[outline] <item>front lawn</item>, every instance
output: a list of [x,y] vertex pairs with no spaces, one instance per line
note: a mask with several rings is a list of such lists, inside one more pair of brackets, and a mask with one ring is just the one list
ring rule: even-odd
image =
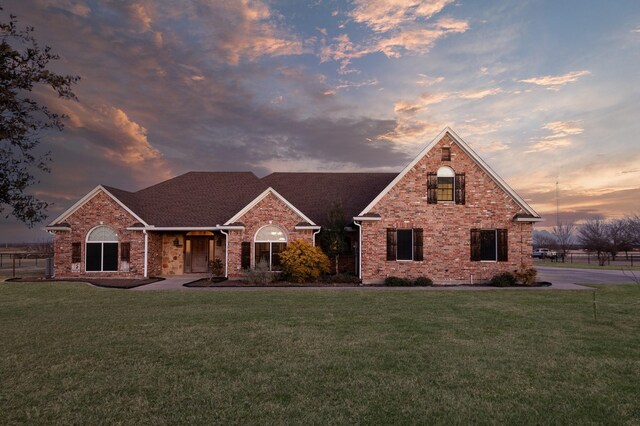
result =
[[383,423],[638,424],[640,416],[640,286],[605,286],[597,288],[598,320],[594,320],[591,291],[386,291],[326,290],[145,292],[99,289],[76,283],[0,283],[0,424],[95,424],[99,423],[148,424]]

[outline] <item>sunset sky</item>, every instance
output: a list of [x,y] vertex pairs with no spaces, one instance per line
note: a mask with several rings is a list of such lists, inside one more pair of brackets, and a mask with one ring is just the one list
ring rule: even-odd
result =
[[[188,171],[252,171],[261,177],[273,171],[399,171],[446,126],[451,127],[547,220],[540,227],[555,225],[557,178],[561,219],[578,221],[594,217],[619,217],[640,210],[640,1],[510,1],[396,0],[308,1],[156,0],[132,1],[48,0],[2,0],[1,19],[6,22],[10,13],[17,15],[20,25],[34,25],[37,38],[61,56],[54,70],[82,76],[75,90],[80,102],[58,100],[50,90],[39,90],[33,95],[56,111],[69,115],[64,132],[42,135],[42,148],[52,150],[53,168],[32,191],[54,205],[48,211],[51,220],[99,183],[134,191]],[[31,229],[3,216],[0,222],[0,241],[33,241],[47,237],[42,229]]]

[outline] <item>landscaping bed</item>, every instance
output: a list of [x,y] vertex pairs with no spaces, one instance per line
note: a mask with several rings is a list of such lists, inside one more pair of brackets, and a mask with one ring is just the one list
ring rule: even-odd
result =
[[193,287],[197,288],[210,287],[246,287],[250,288],[271,287],[316,287],[320,288],[329,287],[357,287],[359,283],[329,283],[323,282],[301,283],[295,283],[283,281],[276,281],[264,284],[260,284],[250,283],[246,281],[238,280],[212,281],[205,279],[200,279],[200,280],[185,284],[183,285],[186,287]]

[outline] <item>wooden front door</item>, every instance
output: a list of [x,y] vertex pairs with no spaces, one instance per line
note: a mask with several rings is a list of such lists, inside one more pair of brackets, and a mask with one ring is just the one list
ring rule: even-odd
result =
[[191,238],[191,272],[196,273],[204,273],[208,271],[208,260],[209,242],[208,238]]

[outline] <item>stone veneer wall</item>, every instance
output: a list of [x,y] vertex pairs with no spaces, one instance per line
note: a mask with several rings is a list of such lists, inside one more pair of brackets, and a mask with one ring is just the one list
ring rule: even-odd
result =
[[[162,275],[180,275],[184,273],[184,249],[185,239],[183,233],[164,233],[162,236]],[[175,246],[173,243],[176,237],[179,241],[179,245]]]
[[[446,134],[373,208],[371,212],[379,214],[382,219],[376,222],[368,221],[362,223],[362,276],[364,284],[382,282],[388,276],[398,276],[410,278],[425,276],[432,278],[436,283],[465,283],[489,280],[494,274],[504,271],[514,271],[522,266],[531,267],[532,223],[513,223],[514,215],[522,211],[520,207]],[[440,202],[436,204],[427,204],[427,173],[437,171],[440,166],[449,166],[456,172],[464,172],[466,176],[466,205],[457,205],[452,202]],[[471,262],[470,257],[470,232],[471,228],[492,229],[508,229],[508,262]],[[386,261],[386,228],[423,228],[423,251],[424,261]],[[451,147],[451,161],[441,161],[441,150],[443,146]]]
[[[114,201],[111,197],[100,191],[64,221],[71,225],[71,231],[56,231],[54,238],[54,273],[56,277],[82,277],[86,276],[97,277],[139,277],[144,275],[144,235],[142,230],[132,231],[125,229],[137,222],[135,218]],[[126,242],[131,242],[129,272],[121,272],[120,257],[120,243],[118,249],[119,272],[85,272],[86,237],[89,231],[100,225],[109,226],[116,231],[119,243]],[[79,271],[73,271],[71,262],[72,246],[74,242],[81,242],[81,262]]]
[[254,248],[254,238],[257,232],[261,227],[271,224],[281,227],[287,234],[288,241],[292,241],[298,239],[306,240],[312,243],[313,237],[313,231],[309,230],[303,230],[299,231],[294,229],[296,225],[304,220],[299,216],[277,197],[272,194],[268,194],[265,198],[258,203],[238,220],[245,225],[245,231],[229,231],[229,248],[228,275],[231,277],[241,277],[243,274],[241,268],[241,242],[248,241],[252,243],[251,258],[251,264],[254,264],[255,251]]

